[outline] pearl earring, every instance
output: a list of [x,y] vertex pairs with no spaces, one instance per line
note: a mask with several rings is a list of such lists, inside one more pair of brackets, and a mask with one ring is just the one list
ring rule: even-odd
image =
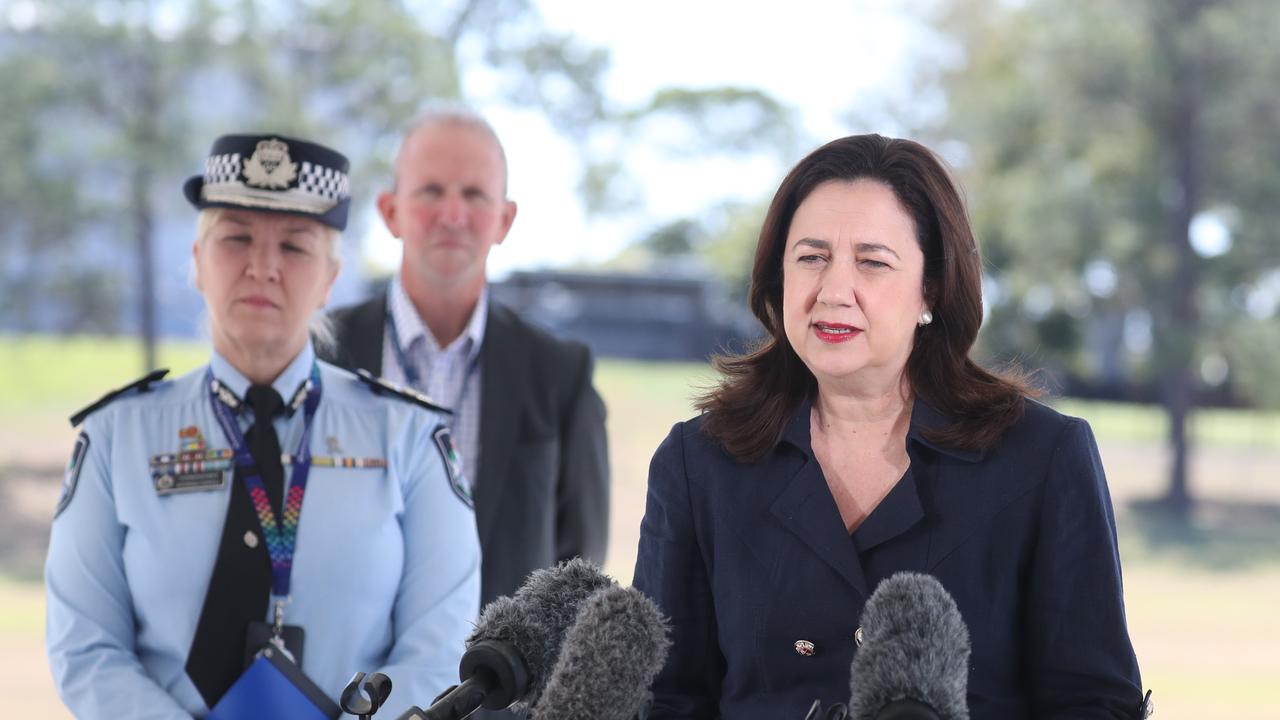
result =
[[924,310],[921,315],[918,324],[920,326],[925,326],[930,324],[933,320],[933,314],[928,310]]

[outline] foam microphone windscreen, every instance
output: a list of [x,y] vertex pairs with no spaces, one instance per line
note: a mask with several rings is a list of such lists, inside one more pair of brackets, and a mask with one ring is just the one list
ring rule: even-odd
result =
[[929,575],[902,572],[881,582],[866,604],[861,621],[864,639],[852,662],[849,718],[856,720],[875,720],[890,706],[904,707],[920,704],[932,709],[932,715],[924,711],[912,717],[938,717],[944,720],[968,720],[967,689],[970,643],[967,628],[954,601],[937,579]]
[[498,597],[484,608],[467,642],[469,646],[484,639],[509,643],[525,661],[529,679],[529,688],[525,695],[517,699],[515,707],[534,706],[541,696],[560,650],[566,632],[575,619],[580,605],[597,590],[617,584],[589,562],[581,559],[572,559],[552,568],[534,571],[513,596]]
[[613,586],[597,591],[583,602],[575,621],[567,633],[559,656],[542,697],[531,713],[532,720],[630,720],[637,716],[648,695],[648,689],[663,665],[670,645],[668,625],[655,604],[636,589]]

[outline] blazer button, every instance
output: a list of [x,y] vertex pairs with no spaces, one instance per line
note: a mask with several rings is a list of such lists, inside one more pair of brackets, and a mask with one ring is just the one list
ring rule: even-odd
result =
[[795,652],[802,656],[810,656],[814,655],[816,649],[815,644],[807,640],[797,640],[794,644]]
[[858,627],[855,631],[853,637],[856,647],[862,647],[864,643],[864,631],[862,627]]

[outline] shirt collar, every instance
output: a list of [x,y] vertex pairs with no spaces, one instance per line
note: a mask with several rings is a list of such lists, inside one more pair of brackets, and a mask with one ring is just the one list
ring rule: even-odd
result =
[[[928,430],[939,429],[951,423],[948,417],[918,397],[913,404],[912,415],[908,432],[908,440],[949,456],[974,463],[981,459],[984,452],[943,446],[927,439],[924,434]],[[780,442],[790,443],[809,457],[813,457],[810,420],[813,403],[812,398],[806,398],[799,406],[784,428]]]
[[[315,358],[314,349],[309,339],[302,350],[286,367],[271,385],[286,403],[286,413],[292,413],[291,401],[299,389],[310,377]],[[214,349],[211,356],[210,367],[213,377],[234,394],[237,399],[243,400],[251,384],[250,380],[225,358]]]
[[[398,272],[393,278],[388,289],[388,309],[403,350],[407,352],[418,338],[422,338],[430,356],[440,353],[442,349],[415,309],[404,288],[400,274]],[[466,357],[469,362],[478,355],[483,340],[487,321],[489,286],[485,285],[462,335],[442,351],[458,349],[459,343],[465,343]]]

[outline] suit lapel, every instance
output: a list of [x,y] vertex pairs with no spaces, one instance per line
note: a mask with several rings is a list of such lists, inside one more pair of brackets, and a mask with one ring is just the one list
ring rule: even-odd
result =
[[382,362],[384,335],[386,330],[387,302],[386,294],[384,293],[355,308],[344,320],[346,328],[338,328],[338,337],[342,339],[341,351],[346,353],[346,363],[349,367],[363,369],[379,377],[383,375]]
[[493,530],[505,492],[504,486],[510,474],[508,469],[513,457],[522,405],[527,391],[525,380],[527,366],[519,356],[520,340],[512,336],[520,330],[508,316],[509,311],[491,302],[480,355],[482,368],[480,431],[481,449],[474,490],[476,499],[477,528],[483,547]]
[[770,511],[776,519],[865,598],[869,595],[866,581],[851,539],[838,512],[818,463],[813,458],[806,458],[804,464],[771,506]]
[[[945,427],[950,421],[948,417],[919,399],[914,406],[908,449],[912,457],[913,467],[920,467],[924,471],[916,474],[921,481],[926,514],[930,529],[923,570],[930,573],[976,533],[989,526],[992,518],[1035,487],[1035,483],[1026,483],[1024,477],[994,469],[986,451],[943,447],[925,437],[927,430]],[[919,548],[915,547],[913,558],[919,558]]]
[[982,466],[963,462],[948,461],[939,463],[932,478],[931,499],[937,521],[928,547],[926,571],[931,572],[978,532],[990,526],[992,519],[1010,505],[1037,487],[1035,483],[1026,482],[1024,478],[1005,473],[992,472]]

